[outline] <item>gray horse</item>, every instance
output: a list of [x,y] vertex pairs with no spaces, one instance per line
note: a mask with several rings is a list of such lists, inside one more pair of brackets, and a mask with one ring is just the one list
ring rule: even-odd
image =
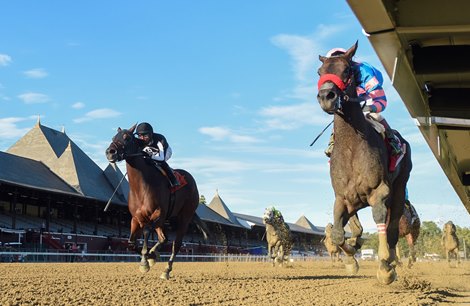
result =
[[443,230],[443,234],[441,243],[444,248],[446,254],[446,258],[449,265],[450,267],[451,259],[451,254],[454,254],[456,258],[458,266],[460,264],[459,247],[459,242],[458,238],[456,234],[456,227],[453,223],[452,221],[448,221],[444,226]]
[[292,248],[293,242],[289,227],[284,221],[281,213],[273,207],[269,207],[265,209],[263,217],[263,222],[266,227],[266,236],[268,244],[268,257],[272,259],[272,265],[274,266],[277,261],[281,267],[288,261],[290,252]]
[[[318,94],[317,99],[322,109],[329,114],[334,115],[335,146],[330,158],[330,174],[335,196],[332,239],[335,244],[341,247],[346,254],[345,263],[346,268],[357,274],[358,266],[357,260],[353,257],[359,246],[347,243],[344,236],[344,227],[350,218],[357,215],[358,210],[371,205],[373,218],[378,227],[379,245],[378,257],[380,261],[377,273],[377,280],[383,284],[389,284],[396,280],[396,272],[394,266],[396,258],[395,248],[398,240],[398,228],[399,220],[403,212],[405,200],[405,188],[412,168],[410,147],[408,143],[397,133],[405,152],[401,161],[393,172],[389,172],[390,160],[387,145],[380,134],[376,132],[364,115],[356,92],[357,78],[352,69],[352,59],[357,49],[357,41],[345,54],[331,57],[320,56],[321,66],[318,71],[320,78],[318,84]],[[352,228],[352,236],[357,238],[357,234]]]
[[325,228],[325,236],[321,241],[324,245],[327,251],[330,256],[332,263],[334,263],[337,261],[341,261],[340,256],[341,252],[341,248],[340,248],[335,244],[332,241],[331,237],[331,233],[333,228],[333,224],[330,223],[329,222]]

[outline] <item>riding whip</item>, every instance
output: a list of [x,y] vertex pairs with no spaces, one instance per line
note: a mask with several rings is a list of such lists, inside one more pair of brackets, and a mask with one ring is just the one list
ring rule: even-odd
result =
[[108,208],[111,203],[111,201],[119,187],[126,176],[127,176],[127,171],[124,176],[123,176],[118,184],[115,189],[113,193],[107,203],[104,209],[104,212],[106,212]]
[[326,130],[334,121],[333,119],[321,132],[313,141],[310,145],[310,146],[314,146],[313,145]]

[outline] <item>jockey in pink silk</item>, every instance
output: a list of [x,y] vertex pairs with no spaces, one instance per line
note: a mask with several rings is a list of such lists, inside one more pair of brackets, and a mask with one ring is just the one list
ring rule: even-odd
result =
[[[352,68],[357,85],[356,90],[358,97],[363,99],[367,104],[363,107],[363,112],[368,114],[371,117],[383,125],[385,129],[385,133],[392,150],[392,155],[398,155],[402,153],[399,141],[398,140],[386,120],[380,113],[384,111],[387,105],[387,100],[382,86],[383,84],[383,78],[381,72],[371,65],[364,62],[352,62]],[[344,54],[347,50],[340,48],[334,48],[329,51],[326,56],[331,57],[338,56]],[[330,158],[334,144],[334,133],[332,133],[330,139],[327,150],[325,150],[325,154]]]

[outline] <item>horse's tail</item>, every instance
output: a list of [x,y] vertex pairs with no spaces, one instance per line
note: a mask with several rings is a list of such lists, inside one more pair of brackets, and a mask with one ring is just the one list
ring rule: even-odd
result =
[[208,241],[210,234],[210,232],[208,228],[206,223],[195,213],[193,216],[193,222],[202,233],[205,241]]

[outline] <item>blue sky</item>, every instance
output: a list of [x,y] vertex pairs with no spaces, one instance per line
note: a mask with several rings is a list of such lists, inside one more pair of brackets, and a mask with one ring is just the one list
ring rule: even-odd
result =
[[[329,134],[329,129],[312,148],[308,145],[333,118],[321,111],[316,99],[318,56],[333,47],[347,48],[359,39],[357,61],[366,61],[384,70],[346,1],[335,0],[324,2],[307,0],[285,1],[202,1],[10,1],[3,3],[0,26],[0,150],[5,151],[35,125],[39,114],[43,125],[65,132],[103,169],[107,164],[104,151],[118,127],[129,128],[133,123],[147,121],[159,132],[165,135],[173,149],[170,166],[189,170],[196,179],[200,192],[209,202],[217,190],[232,211],[261,217],[265,207],[273,205],[280,209],[287,221],[294,222],[303,214],[316,225],[323,226],[332,220],[333,192],[330,183],[327,159],[323,153]],[[394,128],[399,130],[412,145],[414,167],[409,184],[410,197],[422,219],[443,223],[450,220],[461,226],[470,226],[470,216],[455,193],[390,82],[388,76],[384,74],[389,105],[383,114]],[[369,208],[358,213],[366,230],[376,231]],[[337,12],[327,14],[333,6]]]

